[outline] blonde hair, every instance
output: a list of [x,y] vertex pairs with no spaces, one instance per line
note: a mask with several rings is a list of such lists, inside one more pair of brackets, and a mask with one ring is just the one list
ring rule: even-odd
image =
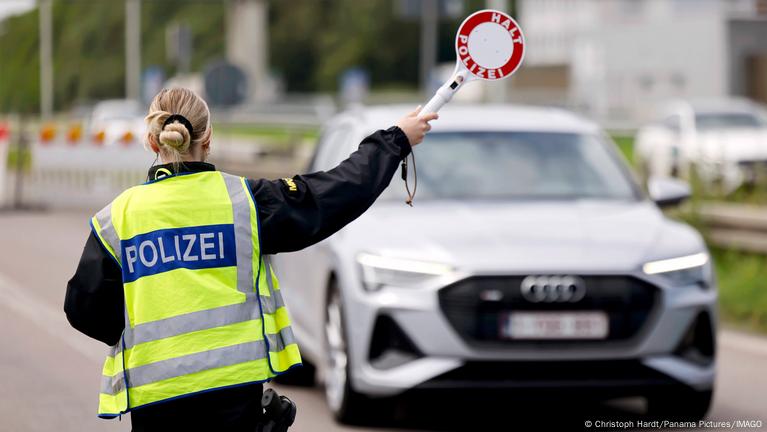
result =
[[[184,156],[189,154],[192,148],[208,143],[211,137],[210,114],[209,109],[205,101],[191,90],[184,88],[174,88],[170,89],[164,89],[155,96],[150,105],[148,114],[145,119],[148,125],[148,133],[158,145],[161,155],[166,162],[181,162]],[[178,114],[186,118],[192,126],[191,134],[185,125],[178,121],[174,121],[166,125],[163,124],[172,114]]]

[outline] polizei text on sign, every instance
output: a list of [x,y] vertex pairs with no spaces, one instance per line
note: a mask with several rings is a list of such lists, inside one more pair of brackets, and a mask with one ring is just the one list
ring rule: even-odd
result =
[[[511,74],[518,68],[522,61],[524,53],[524,38],[518,24],[510,17],[500,12],[487,10],[479,12],[469,17],[459,30],[456,39],[456,50],[460,60],[469,72],[479,78],[490,80],[501,79]],[[506,44],[498,42],[506,39]]]

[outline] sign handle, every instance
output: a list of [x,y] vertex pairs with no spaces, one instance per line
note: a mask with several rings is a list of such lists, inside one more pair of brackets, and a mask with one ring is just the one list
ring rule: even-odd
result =
[[451,100],[454,94],[455,94],[465,81],[465,73],[462,72],[455,75],[454,79],[449,80],[438,89],[435,94],[421,110],[420,117],[430,113],[435,113],[439,111],[441,107]]

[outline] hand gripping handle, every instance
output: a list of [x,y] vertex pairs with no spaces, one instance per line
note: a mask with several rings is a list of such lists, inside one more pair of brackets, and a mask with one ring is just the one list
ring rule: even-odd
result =
[[463,74],[456,74],[454,78],[448,81],[437,90],[435,94],[421,110],[420,112],[420,116],[430,113],[437,113],[442,107],[444,105],[451,100],[454,95],[465,81]]

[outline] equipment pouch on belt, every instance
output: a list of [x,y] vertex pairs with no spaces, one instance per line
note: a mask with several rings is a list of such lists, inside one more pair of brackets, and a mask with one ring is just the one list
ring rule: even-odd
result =
[[267,389],[262,396],[261,404],[264,411],[264,422],[257,430],[257,432],[285,432],[292,425],[295,419],[297,410],[295,403],[285,396],[280,396],[274,389]]

